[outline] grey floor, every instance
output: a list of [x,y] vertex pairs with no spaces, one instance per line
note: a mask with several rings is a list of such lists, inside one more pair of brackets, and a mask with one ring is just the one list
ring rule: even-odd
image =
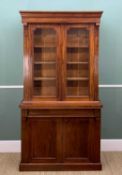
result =
[[77,171],[71,171],[55,172],[19,172],[18,169],[19,164],[20,160],[20,154],[16,153],[0,153],[0,175],[35,175],[122,175],[122,152],[103,152],[101,157],[102,157],[103,170],[101,171],[81,171],[75,172]]

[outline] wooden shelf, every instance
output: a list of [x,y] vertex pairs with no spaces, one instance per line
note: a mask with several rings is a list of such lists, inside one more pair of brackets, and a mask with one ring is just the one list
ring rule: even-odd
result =
[[39,81],[44,80],[45,81],[56,80],[56,78],[52,77],[36,77],[35,76],[34,81]]
[[84,95],[68,95],[69,98],[76,98],[74,97],[79,98],[88,98],[87,94],[86,96]]
[[[41,95],[41,99],[42,98],[49,98],[50,97],[55,98],[55,95],[49,95],[51,96],[46,95],[48,96]],[[40,96],[38,95],[34,95],[34,97],[39,98],[40,98]]]
[[51,61],[53,62],[43,61],[37,61],[33,63],[38,65],[39,64],[56,64],[56,62]]
[[56,45],[48,45],[44,44],[46,45],[35,45],[32,47],[37,48],[44,48],[42,49],[47,48],[56,48]]
[[69,81],[79,81],[77,80],[84,81],[89,80],[89,78],[87,77],[71,77],[70,79],[70,77],[66,79]]
[[78,49],[82,48],[80,49],[85,48],[87,48],[88,50],[89,46],[87,45],[81,45],[83,46],[75,45],[68,45],[67,48],[73,48]]
[[75,62],[69,61],[71,62],[67,62],[67,64],[88,64],[88,62]]

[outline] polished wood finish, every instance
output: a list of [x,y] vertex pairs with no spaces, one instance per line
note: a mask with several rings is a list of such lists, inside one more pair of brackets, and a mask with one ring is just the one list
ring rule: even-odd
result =
[[101,170],[100,151],[100,140],[101,102],[99,101],[98,86],[98,46],[100,18],[103,12],[43,12],[23,11],[21,12],[24,32],[24,96],[20,105],[22,122],[22,135],[21,133],[22,142],[20,170],[22,171],[47,170]]

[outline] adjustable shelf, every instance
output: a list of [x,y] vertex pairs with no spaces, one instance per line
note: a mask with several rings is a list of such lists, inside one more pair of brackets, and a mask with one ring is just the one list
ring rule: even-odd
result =
[[68,45],[67,48],[70,49],[68,48],[81,49],[85,49],[83,48],[87,49],[90,47],[86,45],[78,46],[80,45]]
[[51,44],[47,43],[49,44],[36,44],[35,43],[34,48],[43,48],[41,49],[46,48],[55,48],[57,46],[55,44]]
[[69,81],[86,81],[90,79],[86,77],[85,77],[70,77],[66,79]]
[[82,62],[78,61],[80,62],[69,61],[69,62],[66,63],[69,64],[77,64],[75,65],[79,64],[86,65],[90,62]]
[[50,77],[49,78],[45,77],[35,77],[34,80],[37,81],[41,81],[42,80],[47,81],[56,80],[56,78]]
[[35,61],[34,63],[35,65],[46,64],[56,64],[56,62],[50,61]]

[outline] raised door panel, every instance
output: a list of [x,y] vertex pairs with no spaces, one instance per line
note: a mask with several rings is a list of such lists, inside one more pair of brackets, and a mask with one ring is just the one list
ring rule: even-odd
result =
[[59,88],[60,90],[59,81],[59,70],[60,64],[59,60],[60,54],[60,46],[59,48],[60,42],[60,26],[44,25],[33,25],[35,26],[31,26],[31,35],[32,43],[31,47],[32,49],[32,64],[33,62],[32,69],[32,95],[33,99],[48,100],[48,99],[53,100],[58,100],[59,98]]
[[57,144],[58,139],[57,130],[57,121],[56,119],[40,118],[39,119],[35,118],[31,118],[29,122],[30,132],[30,162],[56,162],[57,158],[57,150],[58,142]]
[[84,162],[88,161],[88,142],[89,124],[88,119],[79,118],[73,117],[75,118],[68,118],[63,120],[63,146],[64,158],[64,162]]

